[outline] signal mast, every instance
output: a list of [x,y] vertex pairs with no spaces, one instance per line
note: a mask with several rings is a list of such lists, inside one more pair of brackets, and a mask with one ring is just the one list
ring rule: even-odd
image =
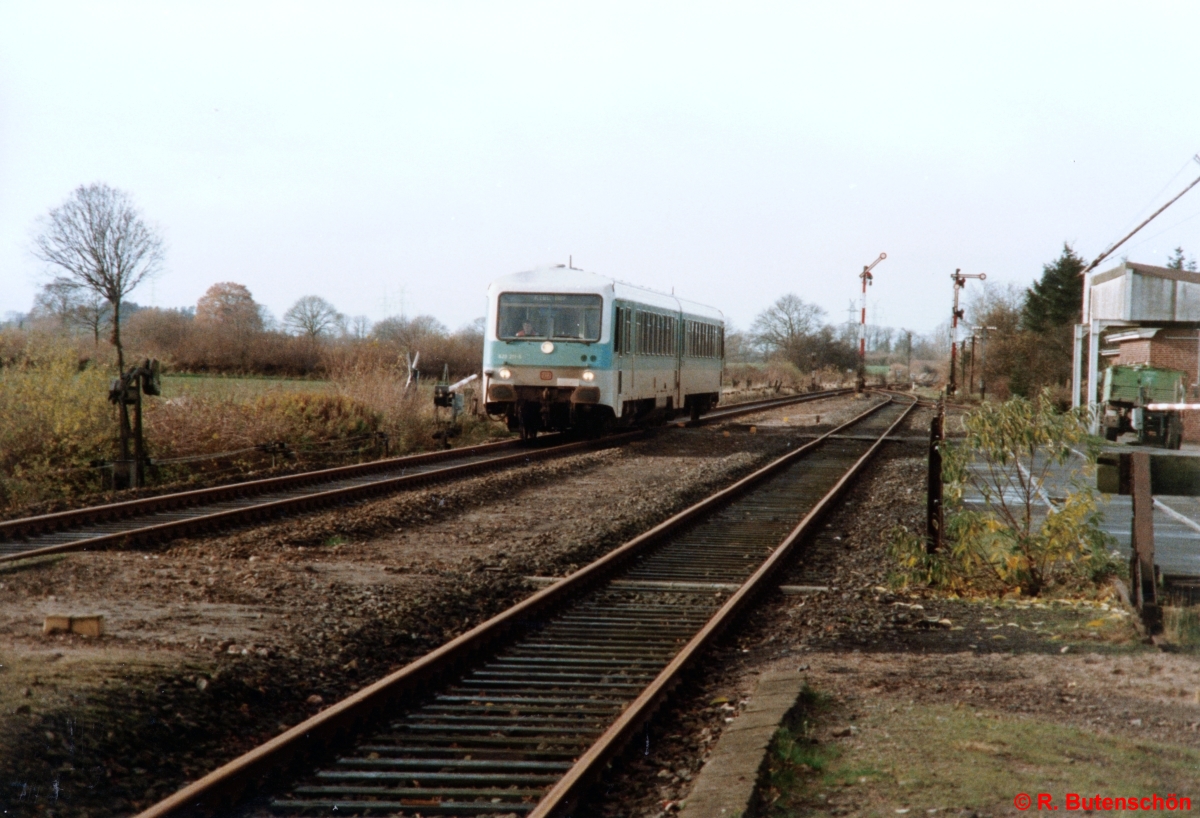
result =
[[867,287],[873,283],[873,278],[871,271],[883,260],[887,257],[886,252],[881,252],[876,260],[869,265],[865,265],[862,272],[859,276],[862,280],[862,289],[860,307],[861,313],[859,339],[859,361],[856,388],[860,393],[865,387],[866,371],[865,373],[866,302]]
[[947,389],[947,396],[953,396],[957,391],[956,374],[956,367],[958,336],[958,320],[964,316],[964,310],[959,308],[959,292],[965,285],[967,279],[986,280],[986,274],[962,274],[959,267],[952,276],[954,293],[952,316],[950,374],[949,383]]

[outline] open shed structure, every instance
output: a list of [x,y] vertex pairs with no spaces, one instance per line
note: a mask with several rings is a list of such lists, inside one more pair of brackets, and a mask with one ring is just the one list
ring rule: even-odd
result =
[[[1189,398],[1196,399],[1200,380],[1200,273],[1125,261],[1113,268],[1089,275],[1084,288],[1082,322],[1075,326],[1073,368],[1073,406],[1085,403],[1093,410],[1093,433],[1099,430],[1100,366],[1102,357],[1109,364],[1146,364],[1186,372]],[[1200,415],[1189,413],[1185,415],[1184,438],[1193,441],[1200,440]]]

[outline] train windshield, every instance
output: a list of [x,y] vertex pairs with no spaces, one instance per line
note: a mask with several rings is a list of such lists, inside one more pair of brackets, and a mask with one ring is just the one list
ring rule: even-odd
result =
[[504,293],[499,296],[498,337],[503,340],[520,339],[556,339],[594,342],[600,339],[602,296],[596,295],[521,293]]

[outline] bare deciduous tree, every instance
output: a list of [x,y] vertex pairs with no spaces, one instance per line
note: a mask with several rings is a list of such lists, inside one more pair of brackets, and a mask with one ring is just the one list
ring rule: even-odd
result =
[[751,329],[757,344],[768,352],[776,351],[788,356],[800,345],[804,338],[820,330],[825,310],[814,304],[808,304],[794,294],[786,294],[757,316]]
[[68,332],[76,321],[78,311],[82,303],[82,297],[80,285],[72,279],[64,277],[57,277],[45,284],[35,296],[31,316],[54,319],[63,332]]
[[393,343],[402,348],[416,348],[425,338],[446,336],[448,332],[447,327],[431,315],[419,315],[410,319],[402,316],[387,318],[375,324],[371,334],[379,340]]
[[128,195],[105,184],[96,183],[78,187],[63,204],[51,210],[45,218],[42,231],[35,240],[34,253],[40,259],[66,272],[66,277],[111,305],[111,340],[117,350],[119,368],[125,369],[120,333],[120,311],[122,299],[142,281],[160,268],[164,255],[163,241],[144,220]]
[[331,303],[318,296],[309,295],[301,298],[286,311],[283,317],[284,325],[297,334],[305,335],[314,341],[323,336],[328,335],[344,326],[345,318]]
[[367,315],[356,315],[351,320],[351,333],[356,340],[364,340],[369,337],[371,330],[372,323]]
[[85,291],[81,300],[76,309],[75,313],[77,324],[92,334],[94,346],[98,346],[101,334],[105,330],[109,328],[113,313],[112,305],[104,298],[92,291]]

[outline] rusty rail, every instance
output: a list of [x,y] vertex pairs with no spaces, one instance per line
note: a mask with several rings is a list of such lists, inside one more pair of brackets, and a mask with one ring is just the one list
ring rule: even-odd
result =
[[[835,434],[862,421],[894,401],[890,397],[825,435],[800,447],[640,535],[601,558],[417,660],[209,774],[141,813],[139,818],[159,818],[229,814],[246,794],[293,779],[298,768],[357,734],[380,725],[384,715],[428,694],[432,688],[510,641],[510,637],[551,612],[565,608],[599,587],[669,538],[741,497],[828,441]],[[912,403],[901,414],[800,521],[772,553],[623,712],[593,746],[586,750],[535,807],[533,816],[557,814],[577,799],[584,786],[652,714],[686,667],[721,629],[759,592],[767,587],[770,579],[821,514],[826,511],[912,409]]]
[[[636,431],[608,437],[598,441],[581,441],[537,449],[521,449],[514,453],[412,474],[403,474],[344,487],[303,493],[296,496],[149,525],[133,525],[128,529],[44,547],[34,547],[0,555],[0,563],[75,551],[130,547],[188,535],[208,533],[240,524],[256,523],[282,515],[358,501],[408,488],[595,449],[619,445],[642,436],[644,432]],[[506,442],[392,460],[389,468],[381,468],[379,462],[361,465],[377,467],[370,469],[352,466],[159,497],[79,511],[81,520],[94,523],[118,517],[134,518],[136,505],[143,502],[155,505],[137,516],[242,498],[246,493],[263,494],[271,488],[288,490],[381,472],[391,472],[445,459],[455,451],[459,457],[475,456],[517,448],[516,442]],[[174,503],[165,506],[154,503],[171,499]]]
[[[553,445],[553,436],[543,439],[552,446],[528,449],[519,439],[408,456],[168,494],[0,522],[0,562],[84,550],[102,550],[117,547],[127,547],[264,520],[284,514],[358,500],[440,480],[453,479],[524,462],[561,456],[599,445],[619,445],[637,436],[637,431],[614,435],[599,443],[581,442]],[[399,471],[401,476],[335,489],[310,491],[298,496],[159,523],[132,524],[101,536],[80,534],[78,539],[39,547],[36,543],[12,547],[23,540],[91,526],[103,525],[275,493],[286,492]],[[836,390],[800,396],[747,402],[709,413],[693,425],[701,425],[748,413],[838,395],[850,390]],[[480,457],[488,460],[414,474],[404,474],[406,470],[446,461]],[[520,450],[509,457],[496,456],[508,450]]]
[[501,451],[519,446],[520,440],[508,440],[500,442],[413,455],[256,480],[242,481],[201,489],[177,492],[31,517],[0,521],[0,542],[91,523],[112,521],[211,502],[216,502],[279,490],[400,469],[467,456]]
[[698,420],[687,422],[686,426],[697,426],[780,407],[854,393],[854,388],[836,389],[772,399],[731,404],[717,408],[707,413]]

